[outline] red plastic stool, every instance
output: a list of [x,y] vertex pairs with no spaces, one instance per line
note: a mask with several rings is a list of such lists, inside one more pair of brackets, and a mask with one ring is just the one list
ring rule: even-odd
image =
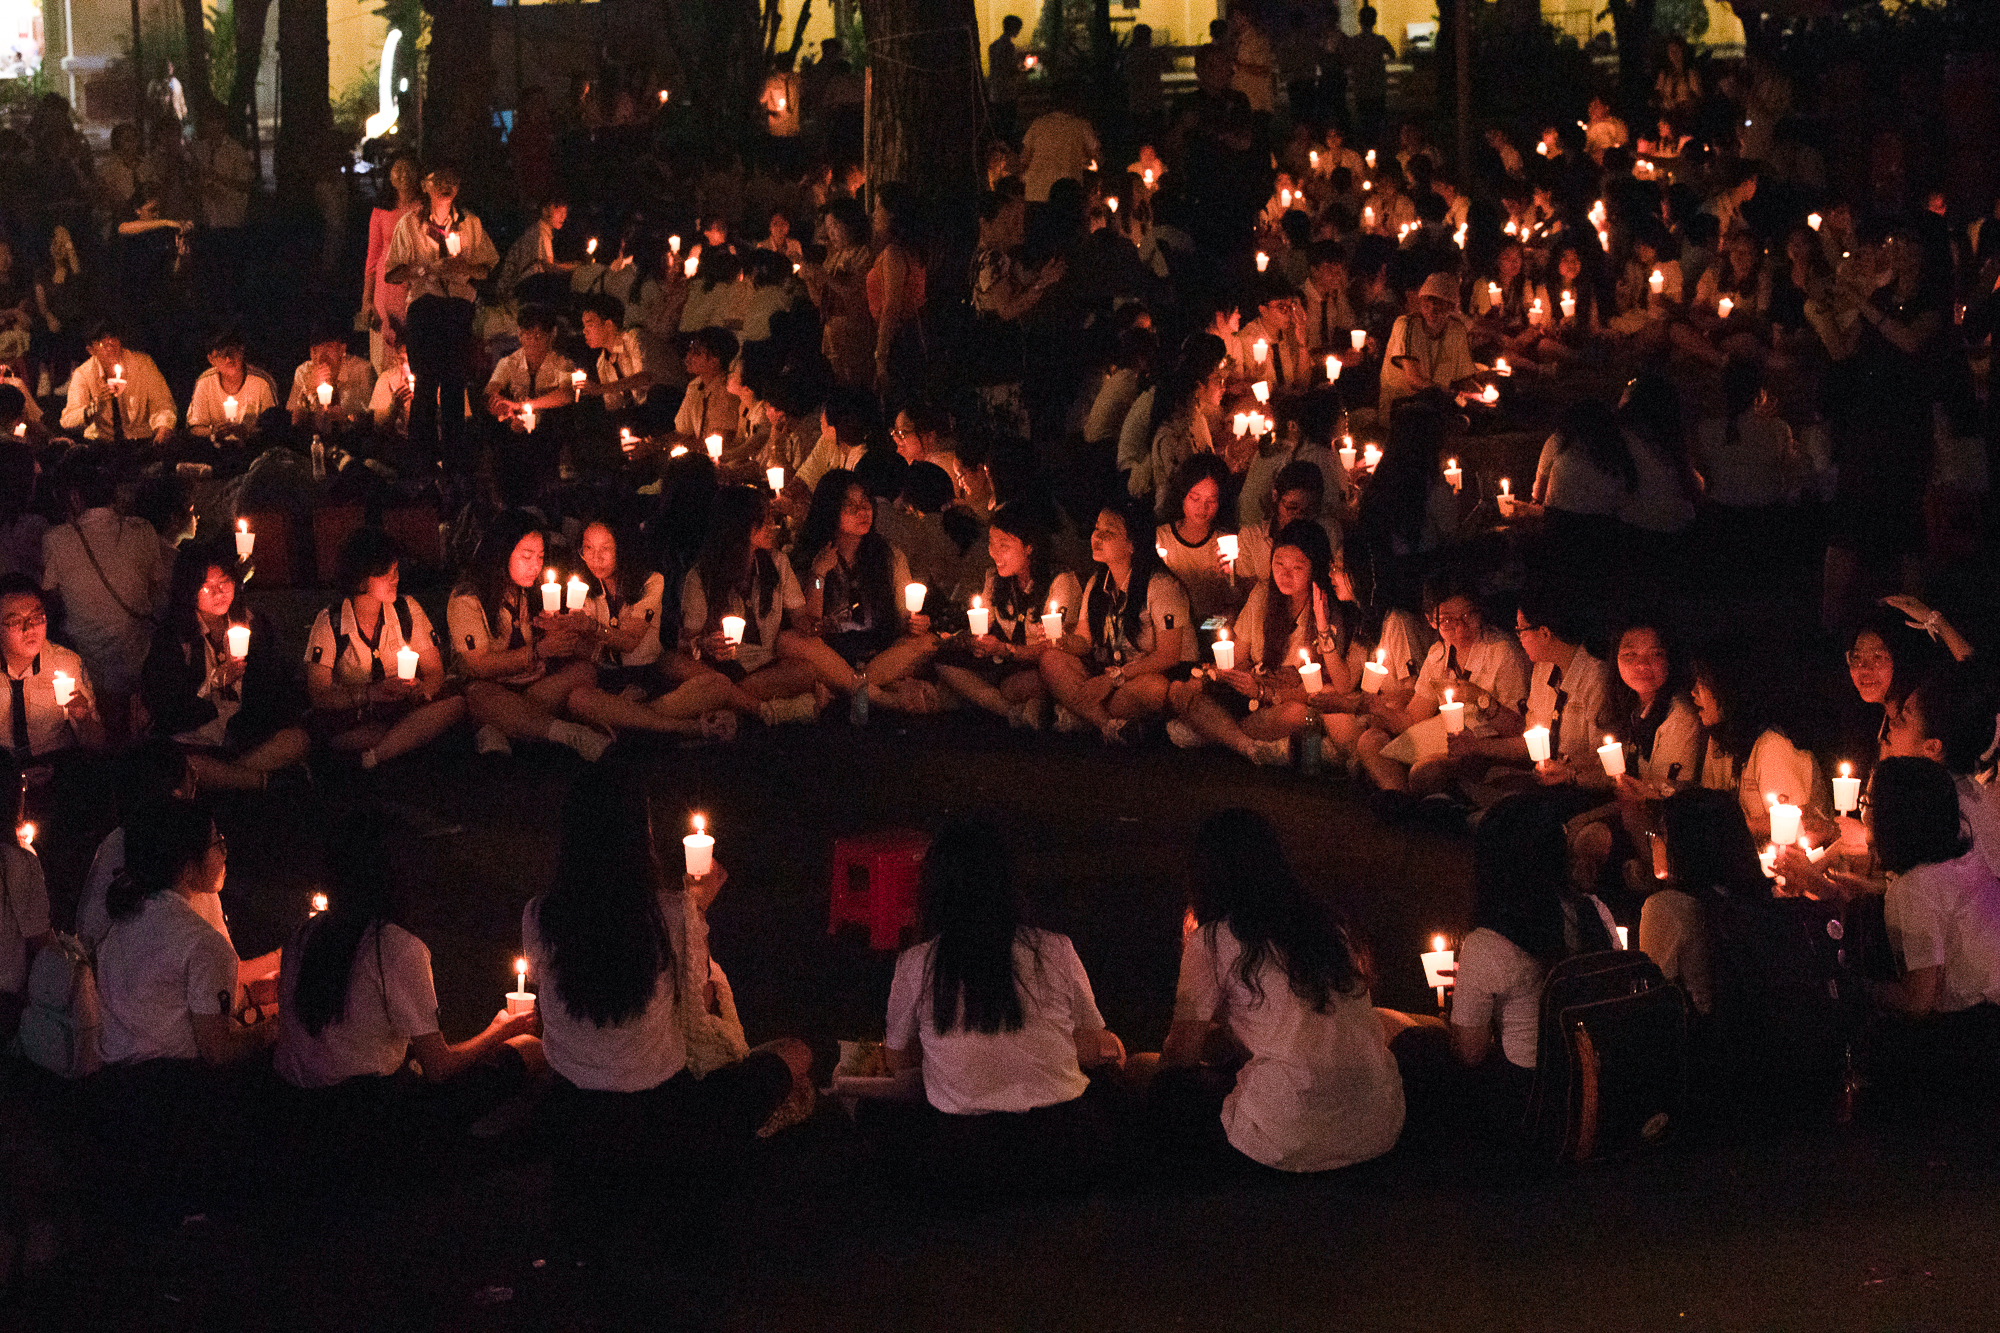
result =
[[843,923],[867,924],[871,949],[888,950],[899,947],[902,929],[918,925],[918,887],[920,866],[929,844],[928,836],[913,830],[895,829],[835,840],[832,865],[829,934],[835,934]]

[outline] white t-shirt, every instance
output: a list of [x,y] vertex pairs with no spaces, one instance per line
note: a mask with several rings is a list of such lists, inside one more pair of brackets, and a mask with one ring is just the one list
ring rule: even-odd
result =
[[65,627],[99,687],[115,695],[132,693],[150,646],[153,622],[144,618],[162,608],[171,572],[171,553],[145,519],[121,516],[107,506],[88,510],[73,522],[50,527],[43,539],[43,587],[61,592],[65,610]]
[[1628,493],[1623,480],[1598,468],[1580,445],[1565,448],[1559,435],[1551,435],[1545,442],[1537,467],[1537,492],[1547,507],[1575,515],[1607,517],[1616,516]]
[[1566,760],[1576,774],[1587,775],[1595,765],[1601,772],[1601,763],[1595,751],[1602,742],[1602,727],[1609,687],[1609,673],[1605,665],[1579,646],[1557,685],[1551,683],[1555,668],[1553,663],[1534,663],[1525,714],[1528,727],[1544,726],[1554,730],[1559,688],[1563,697],[1559,744],[1552,748],[1552,756]]
[[1376,1157],[1393,1147],[1401,1131],[1405,1107],[1400,1075],[1366,991],[1334,996],[1325,1013],[1312,1012],[1294,994],[1282,967],[1267,959],[1258,975],[1261,1000],[1235,975],[1241,948],[1225,921],[1188,934],[1184,945],[1173,1015],[1174,1022],[1221,1022],[1250,1055],[1223,1107],[1222,1119],[1231,1145],[1261,1164],[1288,1171],[1330,1170]]
[[[1198,627],[1212,616],[1230,620],[1235,618],[1255,581],[1253,577],[1233,577],[1222,562],[1218,543],[1219,531],[1214,531],[1199,545],[1191,545],[1180,537],[1173,523],[1161,523],[1155,530],[1155,545],[1164,553],[1163,562],[1185,590],[1194,624]],[[1241,556],[1241,543],[1239,538],[1239,564]]]
[[[337,376],[331,382],[335,390],[328,410],[347,421],[367,420],[375,376],[372,366],[366,359],[349,354],[345,356]],[[296,368],[286,405],[288,412],[317,411],[320,405],[316,390],[321,377],[320,366],[308,359]]]
[[1944,975],[1936,1006],[1940,1012],[1957,1012],[1983,1002],[2000,1004],[2000,882],[1975,851],[1950,862],[1921,865],[1889,881],[1884,914],[1890,942],[1909,971],[1942,966]]
[[[533,975],[539,977],[538,1004],[542,1016],[542,1047],[552,1069],[579,1087],[590,1090],[631,1092],[652,1089],[681,1071],[687,1059],[685,1036],[675,1008],[675,963],[667,958],[646,1009],[614,1026],[605,1027],[571,1014],[561,999],[560,981],[537,921],[543,898],[537,895],[523,910],[523,942]],[[659,904],[675,959],[689,947],[684,926],[684,905],[678,892],[662,891]],[[692,969],[682,965],[679,975],[705,975],[708,969],[705,957]]]
[[1506,937],[1482,926],[1465,937],[1457,952],[1451,1016],[1453,1027],[1484,1030],[1497,1018],[1502,1051],[1509,1063],[1532,1070],[1537,1064],[1540,998],[1546,971],[1540,963]]
[[1737,418],[1735,440],[1730,439],[1729,421],[1718,419],[1702,420],[1697,429],[1697,444],[1706,484],[1706,496],[1712,503],[1733,507],[1758,507],[1783,503],[1789,499],[1797,481],[1788,463],[1794,449],[1791,428],[1783,419],[1750,411]]
[[[94,953],[100,949],[110,929],[107,900],[109,886],[125,865],[125,832],[121,825],[106,835],[93,857],[76,913],[76,934]],[[233,948],[233,939],[218,894],[198,894],[192,905],[196,911]]]
[[[232,394],[223,389],[219,372],[212,368],[197,378],[185,416],[190,429],[242,424],[254,429],[261,415],[279,405],[275,384],[266,372],[254,366],[246,366],[243,384]],[[237,410],[233,424],[225,403],[231,396],[237,400]]]
[[1091,162],[1101,154],[1095,130],[1087,120],[1066,111],[1052,110],[1036,118],[1024,133],[1023,146],[1026,196],[1031,203],[1046,202],[1055,181],[1066,178],[1080,180]]
[[159,1058],[194,1060],[200,1057],[190,1016],[226,1014],[236,991],[240,961],[231,945],[177,892],[152,893],[132,916],[112,923],[97,956],[97,980],[102,1009],[101,1052],[106,1065],[128,1064]]
[[[399,616],[393,607],[382,606],[373,647],[359,629],[352,597],[342,599],[338,606],[344,645],[336,638],[329,610],[323,608],[312,623],[304,660],[308,664],[330,666],[336,687],[359,688],[375,680],[374,665],[379,660],[385,679],[398,675],[397,653],[406,645]],[[413,597],[403,596],[411,621],[410,646],[420,650],[423,645],[439,646],[434,629],[422,607]]]
[[888,1004],[886,1045],[902,1052],[921,1046],[926,1097],[935,1109],[952,1115],[1025,1111],[1072,1100],[1084,1093],[1089,1081],[1079,1067],[1073,1034],[1105,1027],[1084,969],[1067,936],[1025,927],[1018,933],[1013,951],[1016,988],[1024,1013],[1020,1030],[986,1035],[958,1028],[941,1035],[936,1028],[928,976],[936,949],[935,939],[905,950],[898,958]]
[[1961,812],[1971,832],[1975,850],[1993,872],[2000,876],[2000,784],[1982,784],[1967,776],[1954,776]]
[[[1435,707],[1442,702],[1445,688],[1456,688],[1454,698],[1466,703],[1462,682],[1468,681],[1491,694],[1498,705],[1518,710],[1528,692],[1529,664],[1516,636],[1489,625],[1483,628],[1480,638],[1463,654],[1458,656],[1442,638],[1432,644],[1419,671],[1414,698]],[[1469,706],[1466,719],[1469,726],[1474,720]]]
[[29,961],[25,942],[50,930],[49,900],[39,857],[12,843],[0,844],[0,994],[20,994],[25,990]]
[[1647,532],[1664,534],[1682,532],[1695,518],[1695,503],[1684,488],[1682,470],[1678,463],[1638,436],[1627,431],[1625,441],[1637,467],[1638,486],[1623,495],[1616,516],[1624,522]]
[[325,1026],[317,1038],[310,1035],[296,1016],[294,1000],[306,942],[324,917],[309,919],[284,947],[280,968],[280,1028],[274,1055],[274,1068],[288,1083],[301,1088],[326,1088],[353,1076],[391,1076],[402,1066],[412,1039],[439,1032],[438,1013],[429,949],[401,926],[386,924],[363,935],[354,960],[342,1019]]
[[1638,942],[1639,949],[1655,962],[1666,980],[1679,982],[1697,1010],[1704,1015],[1712,1012],[1713,986],[1706,916],[1699,901],[1681,889],[1669,888],[1654,891],[1642,903]]
[[1735,789],[1747,819],[1767,812],[1772,798],[1805,808],[1824,808],[1829,802],[1821,798],[1822,779],[1816,758],[1809,752],[1797,747],[1778,731],[1768,730],[1759,736],[1740,772],[1734,771],[1734,765],[1711,741],[1705,759],[1700,785],[1711,790]]
[[618,612],[614,615],[605,594],[592,594],[587,604],[589,612],[607,629],[616,628],[633,617],[638,617],[647,628],[631,651],[615,654],[608,648],[603,650],[607,663],[614,665],[641,666],[657,662],[664,652],[660,633],[666,577],[657,571],[647,574],[640,597],[634,602],[620,604]]
[[[742,616],[746,622],[743,641],[737,645],[735,661],[747,672],[757,671],[773,660],[777,638],[782,629],[785,613],[804,610],[806,599],[787,556],[781,552],[771,552],[778,580],[766,612],[752,617],[739,591],[730,591],[716,612],[717,620],[724,615]],[[709,631],[710,607],[699,567],[690,568],[684,580],[681,599],[682,629],[687,636],[698,637]],[[751,642],[753,630],[757,642]]]

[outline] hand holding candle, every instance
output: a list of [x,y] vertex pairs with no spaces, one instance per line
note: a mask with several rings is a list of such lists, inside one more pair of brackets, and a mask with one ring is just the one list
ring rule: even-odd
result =
[[1227,629],[1218,630],[1218,636],[1213,648],[1215,666],[1220,670],[1225,671],[1233,670],[1235,663],[1235,644],[1229,640]]
[[1852,775],[1852,763],[1842,762],[1839,767],[1839,776],[1832,780],[1833,805],[1837,814],[1852,815],[1857,811],[1861,781]]
[[747,622],[743,616],[728,615],[720,618],[720,626],[725,642],[733,646],[741,645]]
[[1439,1008],[1444,1008],[1445,992],[1453,986],[1455,981],[1455,953],[1447,947],[1448,941],[1443,935],[1434,935],[1432,942],[1432,949],[1422,954],[1421,959],[1425,972],[1427,986],[1436,991]]
[[571,612],[582,611],[587,604],[590,592],[588,583],[574,574],[566,583],[566,593],[565,610]]
[[418,652],[406,644],[396,652],[397,678],[403,681],[415,681],[420,661]]
[[555,576],[555,572],[552,568],[545,571],[545,581],[541,587],[544,614],[554,615],[560,613],[562,589]]
[[67,708],[76,696],[76,679],[60,670],[53,672],[52,681],[55,702],[58,708]]
[[912,616],[921,614],[928,591],[925,584],[913,582],[905,586],[904,595],[906,610]]
[[1547,726],[1535,726],[1524,731],[1523,736],[1531,762],[1538,764],[1548,761],[1551,756],[1551,732]]
[[714,839],[706,830],[705,816],[697,814],[692,817],[693,832],[683,838],[686,873],[690,876],[698,879],[706,877],[713,870],[713,857]]
[[1388,679],[1388,670],[1385,663],[1386,649],[1378,648],[1375,659],[1364,663],[1362,675],[1362,689],[1364,694],[1379,694]]
[[975,637],[983,637],[988,634],[990,626],[990,610],[982,605],[979,597],[975,595],[971,600],[967,615],[969,632]]
[[1623,745],[1615,736],[1607,735],[1603,745],[1599,747],[1597,752],[1606,775],[1615,778],[1627,772]]
[[1062,607],[1052,601],[1047,612],[1040,619],[1045,638],[1052,644],[1058,642],[1064,635],[1064,623]]
[[1454,691],[1448,688],[1444,693],[1444,701],[1439,708],[1439,714],[1443,718],[1446,734],[1461,734],[1465,731],[1464,703],[1454,699]]
[[1318,693],[1322,687],[1322,669],[1320,664],[1311,661],[1307,649],[1300,649],[1301,664],[1299,668],[1300,678],[1306,693],[1310,695]]
[[226,634],[229,656],[238,661],[244,660],[247,656],[251,632],[247,624],[233,624],[228,627]]

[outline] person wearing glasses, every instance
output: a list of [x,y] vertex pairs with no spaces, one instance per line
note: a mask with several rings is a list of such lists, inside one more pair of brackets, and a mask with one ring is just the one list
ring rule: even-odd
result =
[[[41,590],[23,574],[0,575],[0,656],[4,656],[8,689],[5,699],[6,743],[15,764],[25,766],[65,751],[101,749],[106,738],[95,708],[95,692],[80,656],[47,640],[48,615]],[[59,705],[57,675],[68,677],[67,698]]]
[[1890,730],[1901,707],[1920,682],[1948,659],[1946,650],[1909,620],[1902,611],[1885,605],[1873,608],[1856,631],[1844,656],[1850,679],[1865,710],[1866,722],[1874,725],[1874,736],[1865,740],[1857,727],[1850,746],[1860,758],[1869,759],[1886,749]]
[[910,465],[927,461],[943,469],[956,483],[961,470],[957,454],[947,443],[951,422],[950,414],[930,399],[915,399],[897,413],[890,434],[895,451]]

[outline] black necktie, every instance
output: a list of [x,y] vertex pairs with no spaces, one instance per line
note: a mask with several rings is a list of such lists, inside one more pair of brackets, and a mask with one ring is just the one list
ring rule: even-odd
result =
[[11,744],[18,757],[25,759],[31,754],[24,679],[10,677],[11,705]]
[[1549,740],[1551,757],[1559,753],[1562,720],[1568,697],[1567,692],[1561,689],[1562,669],[1558,666],[1552,666],[1548,683],[1555,694],[1554,712],[1549,729],[1550,735]]

